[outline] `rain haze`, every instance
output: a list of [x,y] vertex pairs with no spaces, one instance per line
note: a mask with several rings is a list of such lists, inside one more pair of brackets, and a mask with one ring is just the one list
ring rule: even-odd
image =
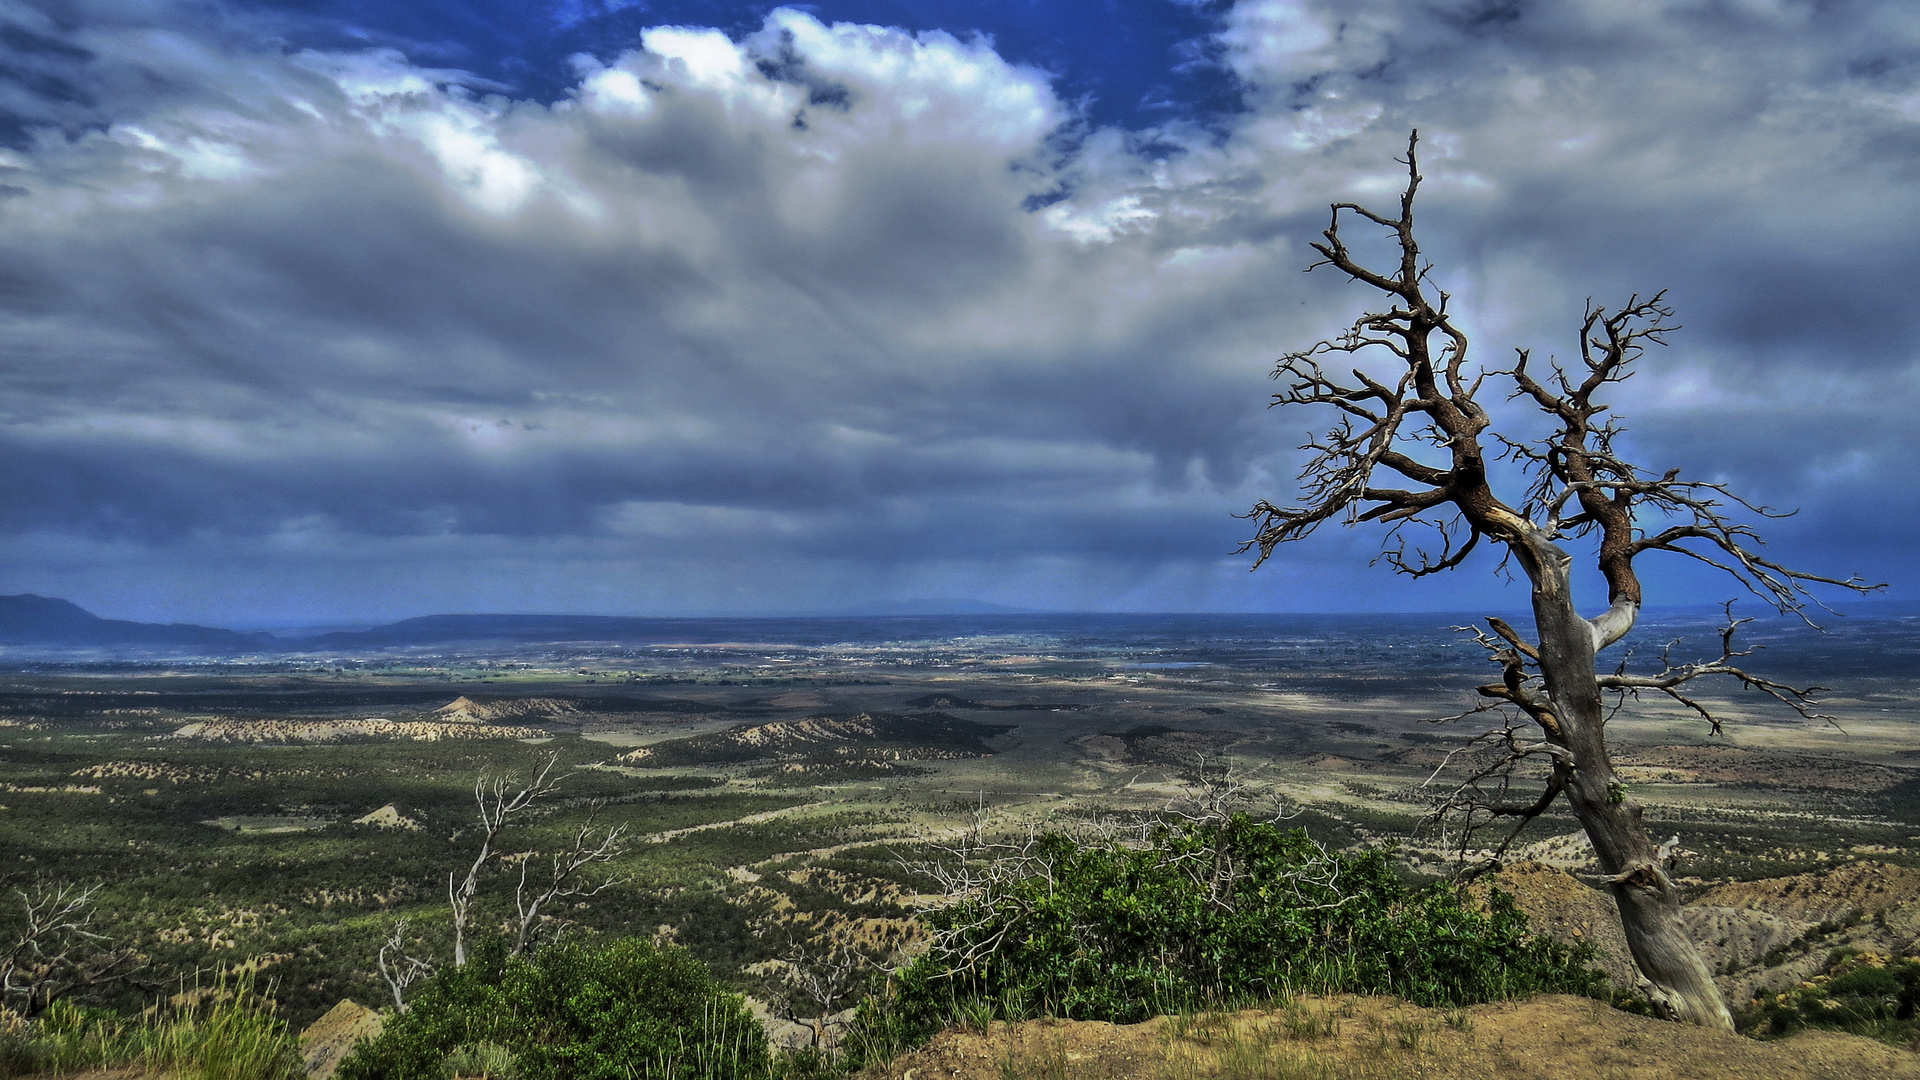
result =
[[[1800,510],[1765,532],[1782,562],[1884,582],[1904,601],[1920,508],[1920,307],[1920,8],[1901,2],[1357,0],[721,3],[0,0],[0,592],[62,596],[111,617],[263,627],[377,620],[454,611],[712,615],[851,611],[924,597],[1058,611],[1350,611],[1474,609],[1520,602],[1489,557],[1415,583],[1372,565],[1379,533],[1326,528],[1249,574],[1247,508],[1292,497],[1303,438],[1326,418],[1267,409],[1275,356],[1337,331],[1376,298],[1332,272],[1302,273],[1334,199],[1393,207],[1410,128],[1422,132],[1422,243],[1482,364],[1574,352],[1581,309],[1665,289],[1683,329],[1613,396],[1635,461],[1730,483],[1760,504]],[[1650,604],[1714,603],[1734,588],[1708,571],[1647,559]]]

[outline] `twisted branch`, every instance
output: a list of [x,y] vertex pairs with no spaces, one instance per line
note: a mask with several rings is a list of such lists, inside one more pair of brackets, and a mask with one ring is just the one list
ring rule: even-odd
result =
[[1722,720],[1706,706],[1682,689],[1698,678],[1717,676],[1731,678],[1747,688],[1760,691],[1809,720],[1818,720],[1839,729],[1838,718],[1816,711],[1817,695],[1831,688],[1816,686],[1796,687],[1750,673],[1733,662],[1739,658],[1754,655],[1761,647],[1735,649],[1734,638],[1739,627],[1753,621],[1749,618],[1736,619],[1732,613],[1732,601],[1723,606],[1726,620],[1720,634],[1721,654],[1709,660],[1678,664],[1671,661],[1672,642],[1661,653],[1662,670],[1649,674],[1628,674],[1624,665],[1614,673],[1597,675],[1598,684],[1604,689],[1636,697],[1642,689],[1659,691],[1706,720],[1712,734],[1722,734]]

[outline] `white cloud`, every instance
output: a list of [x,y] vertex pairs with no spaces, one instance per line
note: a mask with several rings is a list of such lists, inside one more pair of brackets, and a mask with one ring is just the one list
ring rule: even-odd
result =
[[[1425,244],[1489,361],[1516,344],[1565,353],[1582,302],[1671,285],[1683,320],[1681,376],[1622,396],[1646,410],[1637,445],[1691,467],[1751,475],[1790,500],[1891,479],[1915,435],[1859,417],[1914,398],[1909,234],[1920,215],[1920,33],[1895,5],[1608,3],[1512,9],[1462,3],[1244,1],[1230,13],[1221,40],[1250,106],[1215,130],[1091,131],[1040,71],[1007,62],[983,39],[840,24],[781,9],[742,41],[705,28],[654,27],[620,57],[578,60],[578,90],[552,106],[506,99],[459,73],[423,68],[390,51],[287,54],[234,37],[100,21],[74,37],[95,55],[97,118],[0,158],[8,243],[0,252],[0,434],[23,458],[3,500],[11,536],[69,535],[227,554],[198,562],[286,584],[317,541],[288,546],[266,538],[324,536],[342,561],[362,539],[371,560],[468,559],[474,575],[555,555],[543,596],[619,571],[641,577],[624,596],[658,598],[696,577],[687,607],[820,605],[850,589],[1006,580],[1053,603],[1215,605],[1244,584],[1217,561],[1241,529],[1228,513],[1284,488],[1305,418],[1263,413],[1271,356],[1337,328],[1367,299],[1356,286],[1298,272],[1334,198],[1392,201],[1407,129],[1423,129]],[[1788,413],[1819,450],[1801,463],[1752,423],[1716,441],[1697,430],[1717,410]],[[722,569],[691,573],[724,535],[738,574],[768,574],[736,601]],[[172,93],[140,93],[136,72],[164,73]],[[13,588],[38,582],[28,543]],[[260,537],[255,564],[230,555]]]

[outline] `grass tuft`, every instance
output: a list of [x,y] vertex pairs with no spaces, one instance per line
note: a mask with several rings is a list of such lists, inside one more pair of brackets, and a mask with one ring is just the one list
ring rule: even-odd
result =
[[296,1040],[271,1002],[255,993],[249,975],[229,985],[223,979],[212,988],[179,995],[186,1003],[175,1007],[151,1009],[133,1018],[58,1001],[33,1020],[0,1016],[0,1076],[61,1075],[101,1067],[136,1066],[182,1080],[301,1080],[304,1074]]

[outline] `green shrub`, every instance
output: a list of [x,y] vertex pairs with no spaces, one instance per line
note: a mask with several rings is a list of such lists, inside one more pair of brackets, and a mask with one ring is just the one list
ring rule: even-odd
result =
[[764,1075],[769,1064],[764,1033],[739,996],[720,989],[705,968],[681,949],[657,947],[644,939],[627,938],[600,945],[576,940],[551,945],[529,958],[509,958],[501,941],[484,942],[467,966],[444,970],[426,983],[403,1013],[389,1019],[379,1037],[359,1047],[340,1067],[340,1080],[446,1080],[459,1070],[478,1069],[490,1076],[527,1080],[623,1080],[630,1078],[725,1080]]
[[1881,1039],[1899,1045],[1920,1045],[1920,959],[1887,957],[1854,949],[1840,949],[1829,955],[1824,972],[1782,993],[1759,999],[1754,1010],[1741,1017],[1743,1027],[1755,1028],[1762,1035],[1781,1036],[1807,1027],[1839,1030]]
[[1485,912],[1449,885],[1409,890],[1383,853],[1330,853],[1304,834],[1237,815],[1223,820],[1161,826],[1144,845],[1079,841],[1062,834],[1043,835],[1010,856],[1013,872],[980,871],[973,880],[990,884],[930,917],[935,946],[896,978],[889,997],[865,1004],[850,1045],[855,1056],[881,1055],[919,1040],[978,1003],[989,1003],[1002,1018],[1041,1014],[1129,1023],[1171,1011],[1240,1000],[1273,999],[1297,992],[1394,994],[1427,1006],[1454,1006],[1541,992],[1595,993],[1606,981],[1587,965],[1593,950],[1530,937],[1512,898],[1498,892]]

